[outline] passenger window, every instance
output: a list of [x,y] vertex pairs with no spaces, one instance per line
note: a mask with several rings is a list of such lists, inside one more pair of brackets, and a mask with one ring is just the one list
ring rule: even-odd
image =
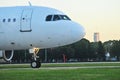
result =
[[3,19],[3,22],[7,21],[5,20],[7,19]]
[[16,18],[15,19],[14,17],[13,22],[16,22]]
[[60,20],[60,19],[59,15],[54,15],[53,20],[53,21]]
[[9,18],[8,21],[9,22],[12,20]]
[[52,19],[52,15],[48,15],[46,18],[46,21],[51,21]]

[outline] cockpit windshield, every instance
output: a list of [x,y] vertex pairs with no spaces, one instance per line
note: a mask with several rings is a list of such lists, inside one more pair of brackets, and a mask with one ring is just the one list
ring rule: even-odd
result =
[[46,21],[52,21],[65,20],[72,20],[66,15],[49,15],[46,17]]
[[71,20],[68,16],[64,15],[60,15],[60,16],[62,19],[63,20]]
[[53,21],[61,20],[60,16],[58,15],[54,15],[53,17]]

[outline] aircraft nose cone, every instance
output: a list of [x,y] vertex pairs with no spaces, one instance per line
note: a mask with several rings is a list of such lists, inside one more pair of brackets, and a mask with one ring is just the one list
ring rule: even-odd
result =
[[78,41],[82,39],[85,35],[86,33],[85,32],[85,28],[84,30],[83,26],[79,25],[81,24],[75,23],[73,29],[72,28],[72,33],[74,41]]

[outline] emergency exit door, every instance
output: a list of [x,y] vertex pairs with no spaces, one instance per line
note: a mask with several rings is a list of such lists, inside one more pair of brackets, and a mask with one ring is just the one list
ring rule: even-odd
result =
[[20,28],[20,32],[31,32],[32,31],[31,26],[31,22],[32,14],[33,10],[31,9],[26,9],[22,11],[21,19]]

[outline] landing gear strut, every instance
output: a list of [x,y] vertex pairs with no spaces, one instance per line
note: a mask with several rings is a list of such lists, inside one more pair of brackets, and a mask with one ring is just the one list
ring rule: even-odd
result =
[[41,63],[39,57],[40,56],[37,56],[38,51],[39,53],[39,48],[33,48],[35,49],[30,49],[29,52],[32,53],[31,66],[33,68],[40,68],[41,67]]

